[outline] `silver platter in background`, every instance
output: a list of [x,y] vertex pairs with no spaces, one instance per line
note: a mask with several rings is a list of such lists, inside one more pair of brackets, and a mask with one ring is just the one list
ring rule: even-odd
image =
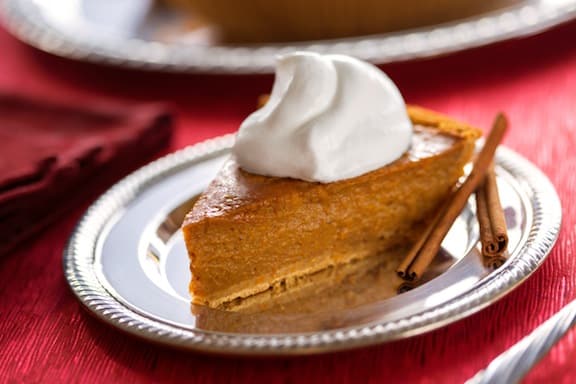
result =
[[448,23],[392,33],[351,38],[280,44],[242,45],[219,45],[211,43],[209,31],[201,29],[192,33],[180,27],[184,22],[182,16],[153,5],[153,0],[96,1],[92,0],[2,0],[0,4],[0,13],[8,30],[23,41],[44,51],[67,58],[123,67],[181,73],[210,73],[223,74],[272,73],[276,55],[296,50],[310,50],[319,52],[348,54],[378,64],[436,56],[537,33],[576,18],[576,0],[526,0],[496,11]]

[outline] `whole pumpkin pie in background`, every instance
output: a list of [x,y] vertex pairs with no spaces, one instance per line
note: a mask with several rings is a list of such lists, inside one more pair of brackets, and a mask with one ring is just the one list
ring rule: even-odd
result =
[[283,0],[268,1],[256,0],[231,1],[213,0],[163,0],[170,5],[188,12],[196,19],[203,19],[206,23],[216,26],[225,42],[240,43],[283,42],[339,38],[375,34],[436,24],[469,17],[513,4],[516,0],[463,1],[459,0],[406,0],[402,1],[390,0],[317,0],[313,1]]
[[373,265],[387,259],[386,253],[409,247],[457,183],[472,155],[480,130],[419,107],[406,107],[398,91],[390,80],[375,67],[348,57],[304,53],[290,55],[280,60],[271,97],[265,106],[245,120],[239,131],[233,153],[213,181],[201,195],[183,222],[183,229],[192,275],[190,286],[193,303],[216,308],[236,309],[245,298],[264,293],[273,295],[307,286],[327,269],[344,265]]

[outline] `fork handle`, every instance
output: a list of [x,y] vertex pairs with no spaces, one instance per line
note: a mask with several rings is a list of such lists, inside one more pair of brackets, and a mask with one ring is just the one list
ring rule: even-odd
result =
[[516,383],[520,381],[576,323],[576,299],[568,304],[557,313],[517,343],[497,357],[484,369],[480,371],[465,383],[471,384]]

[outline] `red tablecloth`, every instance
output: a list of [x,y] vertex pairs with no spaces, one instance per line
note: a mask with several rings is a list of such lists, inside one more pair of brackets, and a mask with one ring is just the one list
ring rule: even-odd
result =
[[[210,357],[151,345],[123,334],[89,316],[69,291],[62,273],[61,256],[64,245],[81,213],[98,192],[86,197],[85,204],[0,261],[0,382],[170,382],[174,381],[217,382],[382,382],[455,383],[462,382],[576,296],[576,206],[573,202],[576,186],[576,22],[543,35],[438,59],[388,66],[384,68],[396,82],[408,101],[447,113],[483,127],[488,126],[496,112],[502,110],[509,115],[512,127],[504,143],[537,164],[550,178],[557,189],[563,204],[563,226],[559,240],[545,264],[522,286],[494,305],[468,318],[436,331],[406,340],[341,353],[297,358],[260,359]],[[270,88],[272,76],[225,77],[205,76],[184,76],[138,73],[64,61],[37,52],[21,44],[0,29],[0,87],[53,97],[90,101],[96,98],[140,100],[165,100],[173,103],[178,114],[174,149],[236,129],[240,121],[254,108],[256,97]],[[576,331],[571,331],[527,378],[529,382],[575,382],[576,375]]]

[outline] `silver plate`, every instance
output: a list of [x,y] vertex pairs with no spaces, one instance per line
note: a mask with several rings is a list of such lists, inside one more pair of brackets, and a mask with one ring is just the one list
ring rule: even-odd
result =
[[[219,311],[190,306],[187,285],[189,280],[188,261],[179,226],[194,197],[210,182],[229,152],[234,137],[228,135],[193,146],[165,157],[137,171],[113,187],[91,206],[76,228],[64,253],[65,276],[77,298],[97,317],[119,329],[154,342],[187,349],[236,354],[301,354],[344,349],[408,337],[435,329],[467,316],[493,303],[525,280],[544,260],[557,238],[561,221],[561,206],[554,188],[546,177],[531,163],[509,149],[499,148],[496,157],[496,171],[510,236],[510,257],[504,265],[494,271],[485,267],[477,250],[478,230],[472,200],[465,208],[443,243],[443,252],[435,261],[423,284],[407,292],[392,296],[387,290],[395,275],[389,268],[367,277],[376,276],[375,285],[363,277],[345,286],[345,292],[319,291],[301,305],[282,305],[237,312]],[[360,301],[341,300],[351,292],[359,292]]]
[[536,33],[570,20],[576,16],[576,0],[521,0],[515,5],[492,12],[449,23],[393,33],[334,40],[311,41],[299,43],[258,45],[216,45],[205,41],[199,33],[195,41],[167,40],[158,37],[178,23],[177,16],[163,12],[156,7],[149,11],[152,0],[57,0],[0,0],[0,12],[8,29],[22,40],[44,51],[68,58],[131,68],[148,69],[172,72],[229,73],[272,73],[275,57],[279,54],[296,50],[309,50],[327,53],[344,53],[379,64],[435,56]]

